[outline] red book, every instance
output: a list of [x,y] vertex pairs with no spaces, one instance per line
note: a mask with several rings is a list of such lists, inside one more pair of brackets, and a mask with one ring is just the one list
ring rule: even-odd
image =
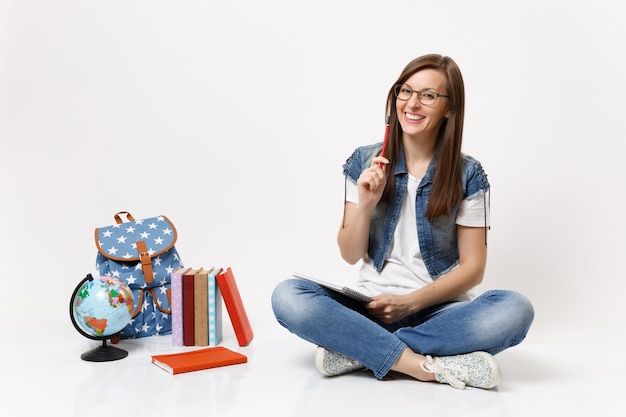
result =
[[253,337],[253,332],[242,300],[233,274],[229,266],[226,270],[222,270],[216,277],[217,282],[229,316],[233,326],[237,339],[240,346],[245,346],[249,344]]
[[195,309],[194,296],[195,274],[200,270],[196,269],[190,269],[182,276],[183,302],[183,342],[184,346],[194,346],[195,342],[195,334],[194,330],[195,324],[194,319]]
[[245,355],[232,351],[224,347],[214,347],[170,354],[155,355],[151,356],[152,363],[172,374],[176,374],[242,363],[247,363],[247,358]]

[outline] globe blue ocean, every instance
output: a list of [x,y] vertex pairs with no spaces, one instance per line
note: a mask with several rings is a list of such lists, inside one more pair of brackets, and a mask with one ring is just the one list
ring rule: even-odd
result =
[[88,335],[98,338],[114,335],[120,331],[130,322],[134,306],[132,292],[125,282],[113,277],[104,276],[85,282],[78,290],[72,302],[72,310],[76,324]]

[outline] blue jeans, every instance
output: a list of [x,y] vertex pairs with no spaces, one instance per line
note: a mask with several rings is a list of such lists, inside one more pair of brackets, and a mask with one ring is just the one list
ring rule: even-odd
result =
[[272,308],[279,323],[291,332],[303,339],[357,360],[373,372],[378,379],[383,379],[406,347],[422,355],[446,356],[478,351],[484,351],[496,354],[509,347],[519,344],[525,337],[534,318],[534,310],[528,299],[515,291],[490,290],[469,302],[449,302],[426,309],[391,324],[382,323],[368,314],[362,303],[306,280],[288,279],[278,284],[272,295]]

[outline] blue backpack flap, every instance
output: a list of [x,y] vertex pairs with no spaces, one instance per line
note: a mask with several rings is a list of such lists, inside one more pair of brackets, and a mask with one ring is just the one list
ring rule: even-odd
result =
[[[172,330],[171,305],[171,273],[183,265],[175,248],[177,233],[173,224],[165,215],[137,220],[128,212],[122,211],[114,215],[115,224],[95,229],[95,240],[98,251],[96,259],[96,268],[101,276],[111,276],[122,280],[127,283],[133,293],[134,309],[130,323],[120,332],[120,337],[124,339],[169,334]],[[123,221],[124,215],[127,221]]]

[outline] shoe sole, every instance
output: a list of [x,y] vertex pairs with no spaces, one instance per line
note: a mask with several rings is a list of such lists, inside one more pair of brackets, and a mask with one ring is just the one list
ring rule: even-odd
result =
[[324,347],[318,346],[316,351],[315,358],[315,366],[318,371],[322,374],[326,376],[334,376],[325,371],[324,365],[325,349]]

